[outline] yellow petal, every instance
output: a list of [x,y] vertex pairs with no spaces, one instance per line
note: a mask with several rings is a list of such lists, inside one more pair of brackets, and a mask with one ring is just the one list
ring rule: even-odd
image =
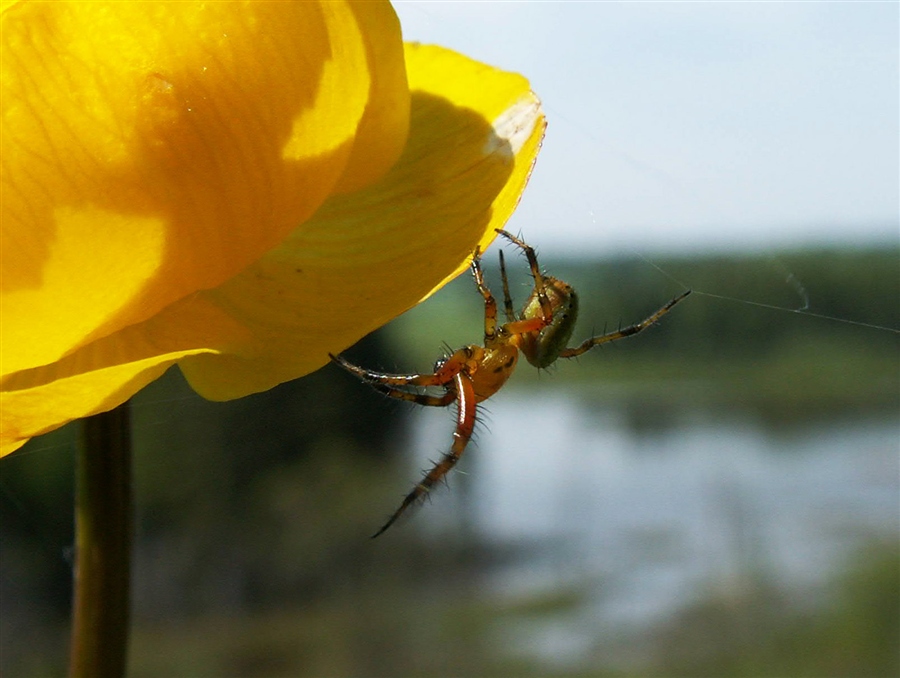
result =
[[[56,399],[60,381],[68,394],[78,387],[102,393],[89,399],[95,412],[115,405],[152,370],[176,357],[195,389],[213,399],[234,398],[306,374],[327,362],[327,352],[337,352],[410,307],[464,268],[476,244],[487,245],[510,215],[527,180],[543,134],[544,121],[539,102],[521,76],[496,70],[436,47],[407,46],[406,55],[409,79],[414,85],[409,139],[398,162],[383,179],[363,190],[331,198],[280,245],[218,288],[198,292],[173,304],[151,318],[93,342],[48,367],[13,375],[2,384],[7,391],[4,406],[18,411],[24,402],[29,421],[17,417],[17,435],[24,438],[91,412],[86,407],[72,408],[74,399]],[[122,380],[131,371],[135,381]]]
[[[400,37],[400,26],[395,14],[383,11],[383,7],[377,2],[355,2],[351,6],[361,24],[367,28],[365,33],[369,70],[372,76],[367,106],[357,129],[352,153],[335,192],[351,192],[366,186],[383,176],[398,159],[405,145],[409,126],[410,106],[403,47]],[[383,39],[387,35],[397,38],[390,40]]]
[[15,450],[30,438],[58,427],[73,420],[111,409],[120,404],[157,377],[170,365],[187,356],[217,350],[210,347],[205,327],[216,327],[223,344],[227,344],[229,337],[235,344],[248,341],[247,331],[221,310],[206,304],[193,307],[185,303],[178,308],[191,316],[189,320],[168,314],[172,322],[134,325],[96,341],[51,364],[14,373],[3,378],[0,395],[0,457]]
[[146,320],[181,297],[222,283],[278,243],[332,193],[358,149],[354,139],[374,88],[368,70],[374,53],[399,53],[399,29],[390,30],[394,12],[387,3],[374,3],[362,12],[344,2],[245,2],[21,3],[5,7],[2,16],[2,199],[2,373],[44,365],[128,325]]
[[382,181],[360,192],[331,198],[313,218],[291,234],[287,241],[220,288],[201,294],[193,303],[209,303],[223,309],[249,331],[254,341],[183,359],[179,364],[193,387],[209,399],[228,399],[265,389],[315,370],[329,360],[327,354],[340,351],[409,308],[467,268],[474,246],[487,247],[514,210],[531,170],[543,136],[545,124],[539,101],[523,77],[495,69],[439,47],[408,45],[406,57],[412,96],[412,112],[409,141],[398,163]]
[[[167,368],[188,353],[181,352],[170,355],[155,355],[151,358],[127,363],[93,371],[82,372],[70,377],[54,378],[49,382],[17,390],[0,392],[0,411],[4,412],[0,425],[0,457],[13,452],[34,436],[53,430],[70,421],[114,408],[162,374]],[[56,416],[48,416],[48,402],[52,403]]]

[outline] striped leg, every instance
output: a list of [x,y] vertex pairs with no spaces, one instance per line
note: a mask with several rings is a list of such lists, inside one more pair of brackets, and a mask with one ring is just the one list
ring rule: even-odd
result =
[[496,229],[498,233],[523,250],[528,261],[534,282],[534,292],[537,296],[543,316],[549,323],[553,315],[551,305],[545,290],[544,279],[540,269],[534,249],[523,241],[504,230],[500,229]]
[[436,396],[403,390],[399,388],[392,387],[376,382],[369,382],[372,387],[377,391],[389,397],[400,399],[416,403],[425,406],[443,407],[448,405],[456,399],[456,394],[454,390],[448,388],[447,392],[440,396]]
[[503,251],[499,250],[499,262],[504,298],[504,309],[507,322],[511,322],[515,320],[516,316],[511,298]]
[[496,301],[492,294],[485,284],[482,270],[480,264],[480,249],[476,247],[471,264],[472,271],[477,289],[484,299],[485,308],[484,313],[484,340],[486,345],[490,343],[494,338],[496,333],[497,315],[497,306]]
[[422,500],[436,483],[441,481],[460,459],[471,437],[474,428],[476,409],[474,388],[471,379],[467,374],[460,372],[455,375],[454,382],[458,405],[457,422],[450,450],[426,473],[422,479],[404,499],[400,506],[381,528],[371,538],[380,536],[411,506]]
[[692,290],[687,290],[674,298],[644,320],[616,331],[587,339],[579,347],[563,349],[558,356],[565,358],[577,357],[595,346],[632,336],[655,324],[660,318],[666,314],[678,303],[688,296]]
[[457,351],[440,365],[433,374],[419,374],[401,375],[376,372],[354,365],[342,357],[329,354],[331,359],[346,370],[360,379],[374,386],[378,384],[388,386],[423,386],[441,386],[452,381],[454,375],[465,367],[466,356],[463,351]]

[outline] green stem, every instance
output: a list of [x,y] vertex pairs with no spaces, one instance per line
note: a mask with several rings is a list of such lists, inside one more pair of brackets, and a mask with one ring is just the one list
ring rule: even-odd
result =
[[78,451],[75,508],[76,554],[69,678],[120,678],[125,675],[129,624],[129,584],[133,521],[131,485],[131,443],[129,406],[127,402],[112,410],[83,419],[82,439]]

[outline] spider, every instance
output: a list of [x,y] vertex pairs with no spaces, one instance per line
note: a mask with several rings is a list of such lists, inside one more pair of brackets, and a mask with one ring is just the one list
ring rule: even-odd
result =
[[[484,346],[468,345],[436,361],[433,373],[400,375],[376,372],[354,365],[342,357],[329,354],[333,361],[384,395],[428,406],[442,407],[457,403],[456,425],[450,450],[444,454],[405,497],[399,507],[371,538],[381,536],[412,505],[425,497],[434,485],[442,480],[461,458],[472,435],[476,419],[477,405],[500,390],[514,371],[520,350],[530,364],[538,368],[546,368],[560,358],[574,358],[599,345],[632,336],[653,325],[691,292],[687,290],[675,297],[642,321],[586,340],[576,347],[566,347],[577,318],[578,298],[572,287],[564,281],[542,274],[534,249],[523,241],[504,230],[497,229],[498,233],[520,249],[526,256],[535,285],[521,312],[515,313],[511,299],[503,252],[499,256],[506,322],[498,326],[496,300],[485,284],[481,267],[481,250],[476,246],[471,264],[475,284],[484,301]],[[430,387],[440,387],[444,392],[437,396],[426,391]]]

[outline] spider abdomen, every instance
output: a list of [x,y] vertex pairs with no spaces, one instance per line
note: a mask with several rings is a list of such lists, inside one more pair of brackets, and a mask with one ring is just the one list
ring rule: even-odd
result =
[[[539,368],[545,368],[557,360],[560,354],[566,347],[574,329],[578,312],[578,296],[570,285],[555,278],[544,276],[543,280],[545,293],[552,312],[552,321],[540,330],[526,334],[521,339],[520,347],[529,363]],[[522,312],[523,319],[542,317],[541,303],[537,295],[534,291],[527,301]]]

